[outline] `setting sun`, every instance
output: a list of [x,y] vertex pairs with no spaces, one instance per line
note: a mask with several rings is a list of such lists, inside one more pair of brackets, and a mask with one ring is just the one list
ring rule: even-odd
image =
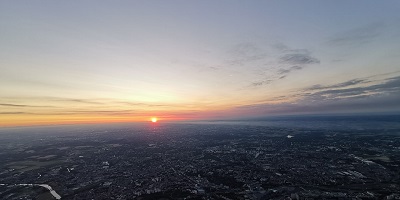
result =
[[157,122],[157,118],[156,117],[152,117],[154,118],[151,118],[152,123],[153,122]]

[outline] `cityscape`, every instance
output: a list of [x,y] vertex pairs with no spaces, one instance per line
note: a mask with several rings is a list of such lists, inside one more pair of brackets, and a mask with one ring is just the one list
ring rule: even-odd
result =
[[[54,127],[19,130],[10,129],[2,134],[1,147],[0,198],[13,200],[22,199],[226,199],[400,199],[400,183],[400,139],[399,128],[377,129],[312,129],[301,127],[287,127],[255,125],[236,123],[164,123],[153,123],[113,126]],[[47,184],[50,189],[36,185],[23,184]],[[52,196],[51,189],[56,194]]]

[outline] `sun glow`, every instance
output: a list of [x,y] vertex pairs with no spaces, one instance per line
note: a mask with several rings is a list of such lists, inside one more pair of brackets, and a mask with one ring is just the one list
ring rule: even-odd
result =
[[154,118],[151,118],[151,120],[153,123],[157,122],[157,118],[156,117],[152,117]]

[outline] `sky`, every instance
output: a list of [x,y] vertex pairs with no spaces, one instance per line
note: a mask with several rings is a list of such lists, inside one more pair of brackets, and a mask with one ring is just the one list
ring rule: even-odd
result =
[[218,0],[188,1],[184,0],[114,1],[75,0],[67,1],[0,1],[0,126],[78,123],[91,123],[147,121],[156,116],[160,121],[229,119],[281,115],[306,114],[400,112],[400,1],[394,0],[375,1],[337,0],[320,1],[316,0],[250,1]]

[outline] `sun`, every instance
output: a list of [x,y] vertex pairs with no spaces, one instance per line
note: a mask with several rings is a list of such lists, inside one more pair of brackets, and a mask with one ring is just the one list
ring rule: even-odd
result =
[[151,120],[153,123],[157,122],[157,118],[156,117],[152,117],[154,118],[151,118]]

